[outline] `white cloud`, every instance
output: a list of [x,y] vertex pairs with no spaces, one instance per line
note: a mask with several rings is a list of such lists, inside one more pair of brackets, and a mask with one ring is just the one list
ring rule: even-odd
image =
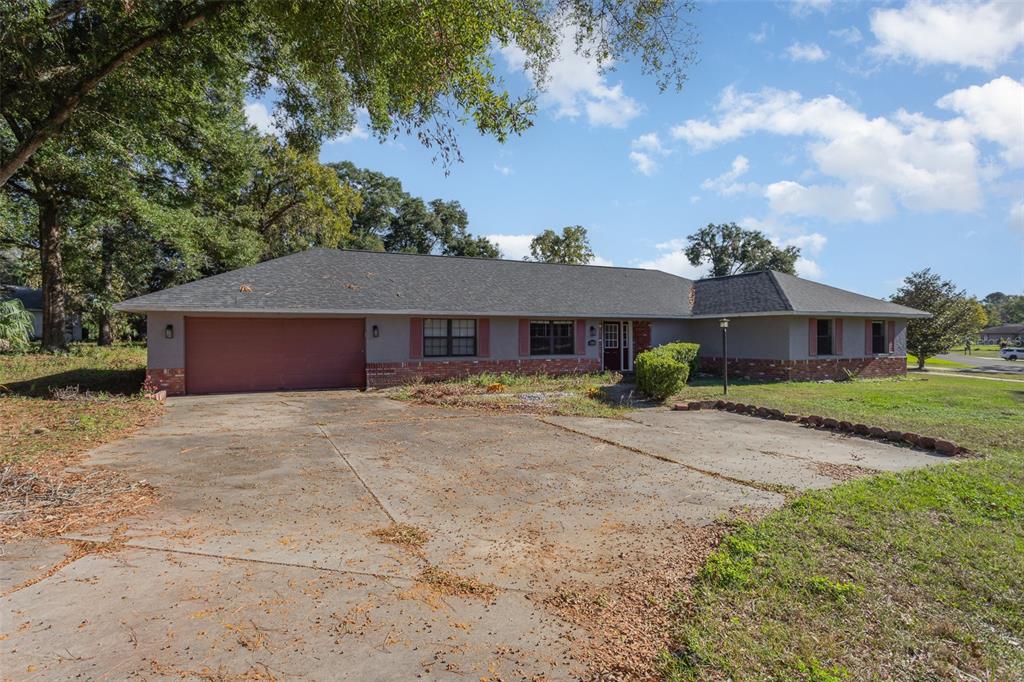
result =
[[804,44],[799,42],[795,42],[786,49],[786,54],[792,61],[818,62],[827,59],[828,53],[815,43],[810,43]]
[[862,32],[856,27],[848,27],[846,28],[838,29],[829,31],[829,35],[851,45],[861,42],[862,38]]
[[656,171],[658,166],[656,161],[648,153],[635,151],[629,152],[629,159],[633,164],[636,171],[646,176],[650,176]]
[[913,0],[900,9],[879,9],[872,12],[870,20],[871,28],[879,43],[871,49],[874,54],[887,58],[908,58],[921,63],[946,64],[990,70],[1010,59],[1014,51],[1024,43],[1024,4],[997,0],[985,3],[951,2],[933,2],[929,0]]
[[606,266],[610,267],[614,265],[612,261],[595,254],[592,258],[589,263],[590,265],[601,266]]
[[738,155],[732,162],[729,170],[714,178],[705,179],[701,184],[701,188],[708,191],[714,191],[723,196],[730,196],[757,189],[757,184],[738,182],[738,179],[747,173],[750,165],[748,159],[742,155]]
[[1024,232],[1024,199],[1015,202],[1011,207],[1009,214],[1011,225],[1019,231]]
[[795,16],[805,16],[813,11],[826,13],[832,4],[832,0],[791,0],[788,5],[791,14]]
[[272,116],[265,105],[259,102],[252,102],[245,105],[244,112],[249,125],[254,127],[262,134],[266,135],[278,133]]
[[691,279],[698,279],[707,275],[708,269],[704,266],[694,266],[690,264],[683,251],[686,245],[686,241],[682,239],[673,239],[668,242],[657,244],[655,248],[659,253],[652,258],[635,263],[635,267],[662,271]]
[[574,119],[584,114],[591,125],[621,128],[642,112],[642,106],[638,101],[626,95],[621,84],[610,85],[602,68],[611,66],[611,61],[601,64],[593,55],[596,47],[592,44],[583,46],[583,51],[591,54],[579,54],[577,50],[575,26],[568,25],[561,30],[557,56],[549,66],[546,79],[539,83],[528,70],[526,54],[519,46],[512,44],[499,49],[504,57],[508,70],[513,72],[526,71],[533,84],[541,92],[540,105],[553,109],[556,118],[566,117]]
[[[1019,114],[1021,84],[1005,76],[981,87],[959,90],[939,100],[939,106],[961,112],[963,116],[940,120],[900,110],[888,117],[870,118],[833,95],[805,101],[798,92],[768,89],[746,94],[727,87],[716,107],[717,120],[688,120],[672,129],[672,135],[700,151],[759,132],[807,138],[807,147],[818,173],[834,179],[832,183],[808,186],[788,179],[768,185],[764,192],[775,211],[804,215],[818,215],[834,220],[876,220],[891,213],[896,203],[918,211],[976,211],[981,205],[981,182],[999,174],[1000,168],[981,167],[976,143],[983,138],[1002,146],[1004,159],[1016,161],[1021,157]],[[1018,123],[1012,123],[1016,106]]]
[[493,163],[493,167],[495,171],[504,176],[509,176],[514,174],[514,169],[508,166],[501,165],[497,163]]
[[659,135],[655,132],[651,132],[642,135],[632,140],[631,145],[633,149],[628,156],[636,171],[648,176],[656,172],[659,166],[656,157],[668,155],[671,151],[662,145]]
[[530,252],[530,244],[536,235],[532,234],[493,234],[485,236],[487,239],[497,244],[501,252],[503,258],[515,260],[529,259],[531,255]]
[[748,34],[749,39],[753,42],[759,44],[764,43],[768,36],[769,31],[769,27],[767,23],[761,23],[759,30],[755,33]]
[[976,85],[954,91],[939,99],[936,104],[941,108],[959,113],[977,136],[997,143],[1004,148],[1002,154],[1005,161],[1012,165],[1024,165],[1024,85],[1007,76],[1002,76],[982,85]]

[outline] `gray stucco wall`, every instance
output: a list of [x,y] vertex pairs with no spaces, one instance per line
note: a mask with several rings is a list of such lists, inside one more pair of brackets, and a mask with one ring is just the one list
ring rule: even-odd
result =
[[[870,318],[857,317],[859,318],[843,317],[843,352],[840,357],[851,358],[860,358],[870,356],[865,353],[866,343],[865,320]],[[809,318],[805,317],[791,318],[790,335],[790,359],[801,360],[810,359],[809,348]],[[906,355],[906,320],[894,320],[896,334],[893,355]]]
[[689,322],[684,320],[655,320],[651,322],[651,345],[654,347],[668,343],[683,341],[688,341],[687,335]]
[[[147,317],[147,333],[148,367],[152,369],[161,369],[184,368],[185,364],[184,315],[177,313],[150,313]],[[174,334],[172,339],[166,339],[165,330],[168,324],[173,326]]]
[[[728,356],[736,358],[763,359],[789,359],[790,349],[790,318],[782,317],[735,317],[730,319],[728,331]],[[719,319],[688,320],[688,341],[701,344],[701,356],[722,356],[722,335]]]

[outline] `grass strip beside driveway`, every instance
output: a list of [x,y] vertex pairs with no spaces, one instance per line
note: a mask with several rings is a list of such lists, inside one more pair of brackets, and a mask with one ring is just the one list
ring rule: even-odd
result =
[[[1024,390],[1008,382],[986,382],[944,377],[829,383],[741,385],[730,388],[730,398],[789,411],[870,423],[952,439],[987,455],[986,459],[954,461],[945,466],[856,480],[830,490],[807,492],[760,522],[741,524],[710,558],[697,580],[690,600],[680,604],[675,650],[663,657],[667,679],[785,679],[808,680],[881,679],[1020,679],[1024,674],[1024,502]],[[716,396],[716,388],[707,384],[687,388],[683,400]]]

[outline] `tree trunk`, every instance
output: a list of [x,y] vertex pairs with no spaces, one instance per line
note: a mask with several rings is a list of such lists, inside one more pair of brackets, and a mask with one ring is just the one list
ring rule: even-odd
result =
[[40,188],[36,195],[39,214],[39,235],[42,281],[43,311],[42,348],[46,351],[58,351],[67,349],[64,274],[60,251],[61,233],[57,198],[53,194]]
[[918,355],[917,358],[918,367],[916,368],[919,370],[923,370],[925,366],[925,364],[926,358],[922,355]]
[[[113,272],[113,258],[114,244],[109,228],[105,228],[102,233],[101,240],[101,286],[102,296],[108,295],[112,288]],[[97,346],[109,346],[113,344],[112,315],[109,305],[104,301],[97,314],[98,337]]]

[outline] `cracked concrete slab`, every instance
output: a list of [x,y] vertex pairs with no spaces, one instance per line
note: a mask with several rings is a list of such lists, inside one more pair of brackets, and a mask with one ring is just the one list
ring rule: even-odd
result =
[[[133,517],[79,536],[93,541],[117,537],[124,545],[76,560],[53,574],[0,600],[0,655],[17,679],[87,678],[91,679],[172,678],[267,672],[279,678],[400,679],[530,678],[571,679],[583,673],[576,655],[587,639],[542,604],[565,584],[609,587],[625,573],[624,556],[635,562],[652,561],[681,536],[680,530],[713,522],[739,508],[774,508],[784,501],[766,482],[814,488],[836,482],[816,468],[817,463],[854,464],[880,470],[926,465],[938,459],[907,450],[734,415],[715,414],[675,415],[662,410],[636,411],[628,421],[469,412],[413,405],[355,391],[173,398],[161,423],[92,452],[88,463],[112,467],[158,486],[162,501]],[[62,560],[66,546],[47,541],[6,548],[0,566],[7,589]],[[430,566],[500,588],[494,599],[445,595],[418,577]],[[372,534],[394,521],[415,526],[429,538],[417,551],[385,543]]]

